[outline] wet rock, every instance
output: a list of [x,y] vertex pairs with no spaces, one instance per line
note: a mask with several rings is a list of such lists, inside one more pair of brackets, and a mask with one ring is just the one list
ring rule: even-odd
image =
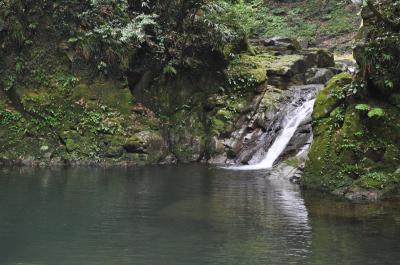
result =
[[282,89],[285,89],[291,85],[300,85],[305,84],[305,76],[304,74],[308,68],[304,55],[295,54],[293,55],[285,55],[280,57],[271,64],[267,71],[268,80],[268,84]]
[[31,156],[26,156],[28,157],[23,157],[20,161],[21,165],[26,166],[32,166],[34,165],[36,160],[35,157]]
[[352,201],[377,201],[379,197],[378,192],[375,190],[370,190],[372,191],[366,190],[352,190],[354,191],[349,191],[345,193],[345,198],[346,198]]
[[323,68],[332,67],[335,65],[334,56],[326,50],[321,49],[317,51],[317,65],[319,68]]
[[179,161],[178,160],[174,155],[171,154],[167,156],[159,163],[162,164],[175,164]]
[[105,152],[105,156],[108,158],[117,158],[122,156],[124,151],[124,148],[121,146],[116,146],[112,145],[107,148]]
[[304,73],[306,71],[307,67],[304,56],[300,55],[290,55],[286,56],[283,56],[274,62],[267,70],[267,74],[269,77],[274,75],[287,77],[289,78],[295,75],[300,73]]
[[336,69],[340,69],[343,72],[355,73],[358,67],[355,61],[353,60],[345,59],[335,60],[335,65]]
[[227,159],[226,155],[222,154],[219,155],[215,156],[214,155],[211,159],[210,158],[207,162],[211,164],[220,165],[227,164]]
[[123,146],[123,147],[127,153],[146,153],[146,148],[145,143],[140,137],[136,136],[131,136],[133,137],[128,138]]
[[[280,133],[282,129],[282,122],[290,109],[295,107],[307,100],[309,96],[315,95],[316,91],[323,87],[320,85],[311,85],[307,86],[295,86],[285,91],[281,91],[280,97],[273,102],[275,103],[264,107],[260,106],[251,120],[243,123],[241,129],[233,132],[229,139],[224,140],[224,145],[227,149],[226,154],[226,161],[238,164],[255,164],[262,160],[265,156],[267,151],[273,142]],[[301,124],[298,134],[296,135],[297,141],[288,146],[286,153],[296,153],[305,145],[309,144],[311,131],[311,120],[309,118]],[[217,159],[211,159],[210,163],[221,162],[225,160],[220,155]]]
[[52,165],[57,166],[61,165],[65,165],[65,161],[62,161],[64,160],[60,157],[53,157],[50,162],[49,164]]
[[298,184],[300,183],[302,175],[300,174],[302,173],[296,172],[296,173],[292,175],[294,176],[291,176],[289,180],[293,183]]
[[315,69],[311,69],[307,74],[307,79],[306,83],[309,84],[324,84],[326,83],[335,75],[333,71],[329,69],[325,68],[313,68]]
[[299,51],[301,50],[301,46],[299,42],[297,40],[289,38],[283,37],[273,37],[275,38],[268,39],[264,41],[264,46],[265,46],[275,51],[281,52],[283,54],[291,54],[294,52]]
[[297,154],[306,146],[310,145],[312,141],[312,125],[308,123],[309,124],[300,125],[300,127],[298,128],[290,141],[281,156],[284,157],[289,157]]
[[51,159],[53,154],[51,153],[53,152],[46,152],[43,156],[44,159],[49,160]]
[[156,131],[142,131],[137,133],[126,140],[123,147],[132,160],[144,161],[148,163],[154,163],[159,162],[168,154],[166,144],[162,136]]
[[7,157],[0,157],[0,166],[11,166],[13,163],[13,161],[12,161]]

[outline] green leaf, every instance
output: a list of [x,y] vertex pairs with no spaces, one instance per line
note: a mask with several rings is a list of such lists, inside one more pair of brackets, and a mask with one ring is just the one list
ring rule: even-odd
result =
[[165,74],[175,75],[177,74],[177,70],[172,66],[170,65],[168,65],[164,67],[163,72]]
[[74,43],[78,41],[78,38],[72,37],[73,38],[69,38],[68,41],[70,43]]
[[384,110],[380,108],[375,108],[371,109],[368,113],[368,117],[372,118],[375,117],[379,118],[384,116],[385,114]]
[[362,111],[368,111],[370,110],[370,106],[366,104],[359,104],[355,106],[356,109]]
[[394,89],[394,85],[393,81],[389,80],[385,80],[385,86],[392,89],[393,87]]

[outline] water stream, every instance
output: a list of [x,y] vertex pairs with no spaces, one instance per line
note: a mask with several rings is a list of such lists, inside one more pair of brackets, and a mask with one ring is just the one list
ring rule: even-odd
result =
[[[281,127],[280,131],[275,138],[262,159],[257,163],[248,165],[228,167],[229,169],[238,170],[251,170],[270,169],[283,153],[301,124],[310,118],[314,107],[316,93],[320,86],[311,87],[314,88],[309,90],[310,86],[300,86],[295,88],[293,99],[283,108],[284,114],[283,119],[276,121],[280,123],[277,127]],[[304,87],[307,94],[304,95],[302,90]],[[300,153],[305,150],[300,150]]]

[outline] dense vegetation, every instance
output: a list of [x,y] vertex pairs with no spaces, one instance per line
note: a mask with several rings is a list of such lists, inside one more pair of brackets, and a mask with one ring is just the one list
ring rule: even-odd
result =
[[[185,65],[192,67],[199,62],[198,57],[204,55],[204,50],[221,50],[227,43],[238,42],[249,36],[292,36],[310,40],[322,34],[328,36],[343,33],[354,32],[354,22],[349,18],[354,17],[354,12],[342,12],[347,7],[345,3],[334,1],[322,2],[318,0],[296,3],[281,4],[256,0],[251,1],[209,0],[183,1],[119,1],[115,0],[57,1],[48,1],[44,0],[32,1],[21,0],[13,1],[2,0],[0,4],[1,8],[0,13],[1,46],[3,50],[10,50],[28,48],[35,40],[36,35],[44,32],[52,34],[53,40],[63,41],[63,48],[74,51],[81,61],[92,64],[98,71],[106,74],[126,70],[129,66],[129,54],[138,53],[138,50],[146,50],[146,58],[151,55],[156,62],[166,67],[165,71],[174,71],[172,67]],[[321,21],[327,21],[326,25],[321,28]]]

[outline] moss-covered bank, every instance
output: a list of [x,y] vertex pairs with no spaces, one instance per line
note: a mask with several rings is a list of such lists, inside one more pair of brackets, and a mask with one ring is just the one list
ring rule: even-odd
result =
[[351,87],[352,77],[348,74],[341,74],[333,78],[319,95],[317,99],[313,115],[314,123],[314,139],[307,163],[303,180],[303,184],[308,187],[327,190],[338,194],[342,194],[355,199],[376,199],[380,197],[391,196],[399,192],[400,178],[399,170],[400,154],[399,144],[400,122],[400,110],[394,106],[381,100],[369,99],[368,108],[379,108],[385,113],[381,116],[368,115],[368,110],[360,109],[360,101],[346,102],[343,96]]
[[392,19],[399,15],[399,10],[393,7],[390,1],[378,1],[377,5],[371,4],[363,9],[362,14],[364,20],[354,52],[360,71],[354,78],[344,74],[334,77],[318,96],[313,115],[315,139],[311,149],[308,162],[306,166],[303,184],[307,187],[322,189],[346,196],[351,199],[375,199],[396,196],[400,195],[400,106],[397,101],[400,90],[399,73],[399,47],[398,33],[400,26],[396,28]]

